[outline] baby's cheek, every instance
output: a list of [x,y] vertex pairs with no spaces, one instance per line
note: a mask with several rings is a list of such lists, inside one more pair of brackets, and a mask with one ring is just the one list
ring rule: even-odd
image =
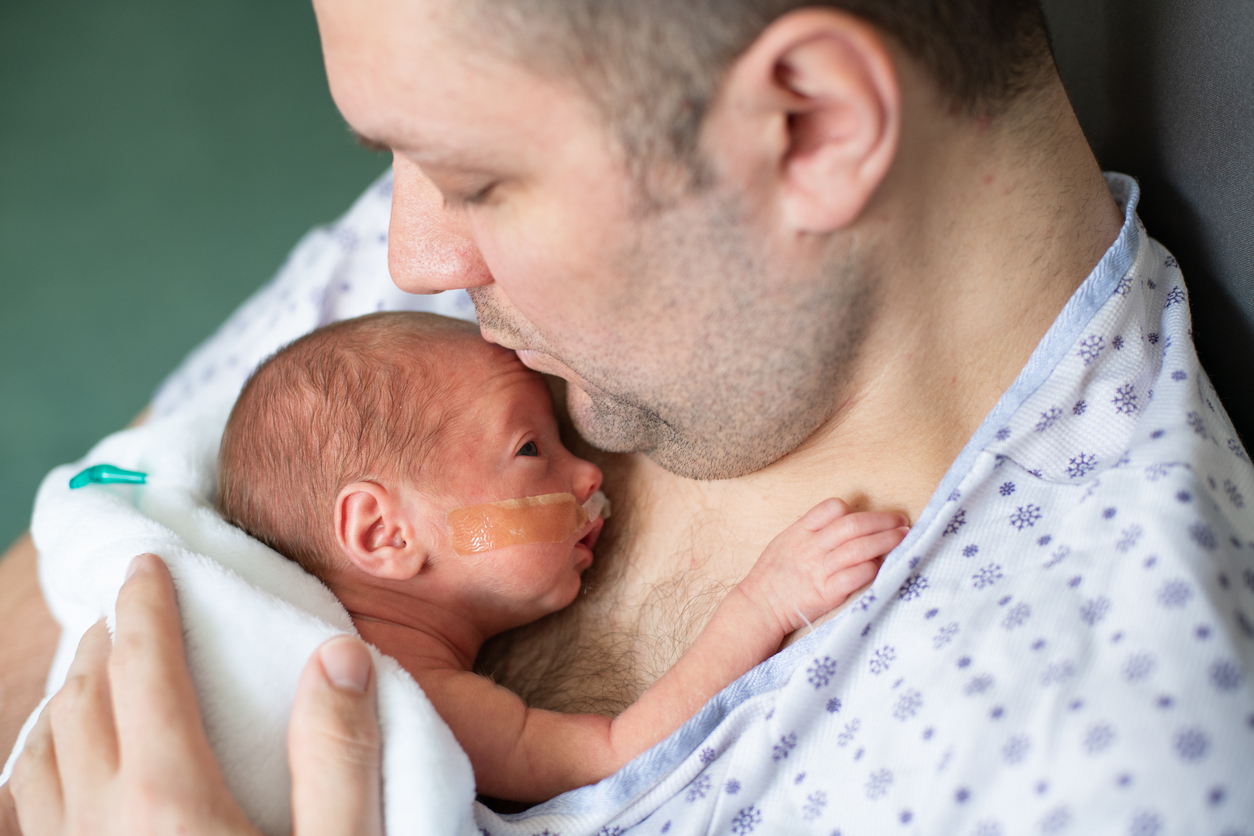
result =
[[485,574],[495,593],[503,599],[521,604],[529,603],[543,604],[552,611],[567,605],[573,597],[572,588],[576,594],[579,586],[579,573],[574,570],[570,546],[564,543],[515,546],[486,553],[481,557],[494,559],[486,561]]
[[447,511],[447,525],[452,546],[457,553],[464,556],[507,549],[511,547],[532,544],[559,544],[573,537],[588,521],[587,513],[570,493],[554,493],[457,508]]

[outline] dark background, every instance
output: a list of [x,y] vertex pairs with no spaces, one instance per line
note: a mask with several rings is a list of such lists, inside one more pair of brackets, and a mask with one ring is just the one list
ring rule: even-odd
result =
[[0,550],[26,528],[37,483],[52,466],[80,457],[97,439],[124,425],[143,408],[161,378],[279,266],[288,250],[309,227],[335,219],[390,161],[354,145],[327,92],[313,13],[309,3],[273,0],[0,0]]
[[[26,528],[35,487],[49,467],[81,456],[95,440],[130,421],[163,376],[279,265],[286,252],[309,226],[334,219],[388,163],[352,145],[326,91],[313,15],[307,3],[272,0],[96,0],[0,0],[0,542],[6,543]],[[1201,357],[1247,444],[1254,436],[1254,39],[1254,0],[1045,0],[1064,81],[1102,165],[1136,175],[1144,188],[1141,213],[1151,233],[1175,252],[1188,278]]]
[[1151,235],[1168,247],[1180,262],[1189,290],[1198,353],[1248,450],[1254,439],[1254,0],[1042,0],[1053,36],[1060,72],[1080,120],[1102,166],[1135,175],[1143,186],[1139,213]]

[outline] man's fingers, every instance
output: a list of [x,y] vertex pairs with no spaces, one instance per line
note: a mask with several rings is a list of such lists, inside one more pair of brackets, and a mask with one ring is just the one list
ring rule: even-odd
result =
[[337,836],[348,833],[382,836],[381,799],[381,746],[377,715],[376,680],[367,646],[356,638],[341,636],[324,643],[307,663],[297,690],[288,737],[291,772],[294,836]]
[[[216,770],[216,761],[204,733],[196,695],[186,665],[181,624],[173,583],[164,562],[153,555],[141,555],[132,562],[131,574],[120,591],[117,602],[117,625],[109,670],[121,761],[135,764],[133,771],[136,785],[171,789],[195,780],[196,785],[184,787],[190,795],[209,792],[202,782]],[[188,768],[193,762],[203,766],[200,771]]]
[[[48,709],[62,783],[70,788],[66,795],[79,803],[90,803],[110,781],[117,768],[117,742],[107,668],[113,643],[102,620],[88,630],[81,641],[62,688],[49,704]],[[76,818],[74,810],[66,812],[71,819]]]
[[80,641],[75,657],[67,671],[66,678],[70,679],[83,674],[105,673],[112,648],[112,641],[103,618],[86,631]]
[[12,796],[8,784],[0,786],[0,836],[22,836]]
[[66,823],[100,821],[101,799],[108,799],[117,762],[117,747],[107,671],[111,642],[103,621],[86,632],[67,674],[66,682],[44,709],[26,741],[25,748],[13,771],[12,786],[14,799],[20,806],[20,815],[14,815],[24,836],[62,833]]
[[42,836],[62,833],[64,820],[64,803],[51,726],[50,714],[46,706],[26,740],[23,752],[14,767],[8,786],[19,811],[17,818],[23,836]]
[[257,834],[229,793],[205,735],[183,650],[181,625],[170,575],[161,560],[148,554],[136,559],[118,598],[116,641],[110,651],[108,634],[98,625],[85,636],[62,691],[51,701],[34,728],[13,776],[13,788],[19,823],[25,836],[66,833],[119,834],[150,833]]

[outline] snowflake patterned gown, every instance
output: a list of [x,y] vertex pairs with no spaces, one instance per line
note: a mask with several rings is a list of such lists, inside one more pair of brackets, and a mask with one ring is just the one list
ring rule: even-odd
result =
[[[1135,215],[1138,187],[1129,177],[1109,175],[1110,188],[1127,214],[1120,236],[1057,318],[1024,369],[956,460],[906,541],[889,556],[872,587],[837,617],[728,687],[678,732],[607,780],[510,817],[476,809],[482,831],[497,836],[615,836],[619,834],[941,834],[963,836],[1011,834],[1254,835],[1254,516],[1254,470],[1194,353],[1185,287],[1175,260],[1146,234]],[[391,179],[385,175],[335,227],[311,234],[276,277],[170,378],[154,400],[159,414],[241,383],[254,364],[280,344],[324,322],[381,308],[421,309],[472,317],[465,294],[407,297],[387,281],[385,247]]]

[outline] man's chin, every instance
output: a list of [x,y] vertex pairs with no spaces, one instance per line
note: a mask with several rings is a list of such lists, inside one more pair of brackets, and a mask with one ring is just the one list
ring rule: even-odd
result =
[[656,413],[611,397],[598,390],[591,394],[567,377],[566,396],[568,414],[574,427],[587,442],[601,450],[613,453],[639,453],[647,456],[663,469],[682,477],[702,481],[735,478],[765,467],[785,452],[759,451],[751,445],[740,444],[736,449],[764,454],[756,458],[744,456],[733,458],[725,454],[729,446],[701,445],[682,435]]
[[589,443],[600,450],[615,453],[648,453],[653,447],[638,420],[632,420],[636,411],[618,404],[611,406],[592,396],[577,384],[568,380],[566,388],[567,409],[572,423],[581,436]]
[[[568,413],[575,428],[588,443],[607,453],[642,453],[663,469],[683,478],[701,481],[732,479],[758,471],[785,455],[789,450],[742,443],[736,444],[727,439],[714,439],[715,443],[702,444],[682,435],[672,426],[653,413],[616,401],[604,402],[579,389],[573,384],[567,384]],[[737,456],[727,455],[729,449],[736,450]]]

